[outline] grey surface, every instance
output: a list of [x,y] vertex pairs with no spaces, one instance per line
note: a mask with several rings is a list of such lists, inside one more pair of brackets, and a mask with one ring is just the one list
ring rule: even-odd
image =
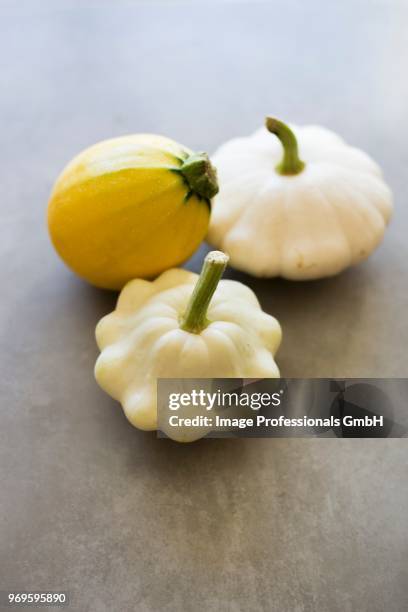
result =
[[[407,3],[385,1],[233,3],[75,2],[48,0],[1,4],[1,203],[1,427],[0,432],[1,528],[0,589],[67,589],[72,595],[72,610],[101,612],[206,610],[296,612],[402,612],[408,608],[407,440],[206,440],[185,447],[130,428],[117,404],[99,390],[91,373],[97,353],[92,331],[99,318],[113,308],[116,295],[91,288],[74,277],[57,258],[49,243],[45,226],[45,206],[53,180],[67,160],[85,146],[107,137],[141,130],[163,133],[197,149],[214,150],[224,139],[254,130],[267,112],[298,122],[322,123],[369,152],[382,166],[396,196],[396,213],[384,243],[370,261],[334,279],[304,284],[243,278],[256,290],[264,307],[281,320],[285,338],[277,360],[284,376],[407,376],[408,247],[407,166]],[[202,253],[190,265],[197,270]]]

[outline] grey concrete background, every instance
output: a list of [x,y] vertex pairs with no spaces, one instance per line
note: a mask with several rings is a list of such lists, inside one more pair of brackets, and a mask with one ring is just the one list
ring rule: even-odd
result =
[[[140,130],[166,134],[196,149],[214,150],[224,139],[256,129],[267,112],[298,122],[323,123],[378,159],[396,195],[396,213],[383,245],[368,262],[333,279],[305,284],[256,280],[229,272],[254,287],[264,307],[282,321],[285,339],[277,359],[284,376],[407,376],[408,248],[407,167],[407,2],[358,0],[339,2],[281,0],[263,3],[34,1],[1,3],[0,29],[1,207],[1,381],[0,476],[1,535],[0,589],[68,589],[73,600],[70,609],[80,612],[175,611],[402,612],[408,608],[407,440],[206,440],[184,447],[129,427],[118,405],[98,389],[91,373],[97,352],[92,332],[98,319],[113,308],[117,295],[93,289],[73,276],[58,260],[49,243],[45,226],[45,208],[52,182],[67,160],[85,146],[104,138]],[[205,247],[189,266],[197,270]]]

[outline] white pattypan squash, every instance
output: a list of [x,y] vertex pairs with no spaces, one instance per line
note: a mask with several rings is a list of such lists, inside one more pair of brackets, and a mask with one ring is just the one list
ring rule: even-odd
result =
[[213,157],[218,173],[220,192],[213,202],[208,241],[229,254],[232,266],[256,276],[272,277],[277,276],[298,280],[314,279],[336,274],[368,257],[381,241],[392,211],[392,193],[383,180],[380,168],[367,154],[348,145],[335,133],[318,126],[289,127],[276,119],[267,118],[266,126],[247,138],[236,138],[221,146]]
[[[129,282],[122,290],[115,311],[101,319],[96,328],[96,337],[101,353],[96,362],[95,375],[98,382],[105,391],[121,403],[128,419],[134,426],[146,430],[157,429],[157,403],[156,384],[158,378],[277,378],[280,374],[273,357],[281,341],[281,329],[276,319],[262,311],[255,295],[248,287],[237,281],[220,279],[228,259],[224,253],[211,252],[206,257],[200,276],[182,269],[173,269],[165,272],[152,282],[138,279]],[[183,431],[178,428],[171,437],[181,441],[190,441],[201,436],[192,431]]]

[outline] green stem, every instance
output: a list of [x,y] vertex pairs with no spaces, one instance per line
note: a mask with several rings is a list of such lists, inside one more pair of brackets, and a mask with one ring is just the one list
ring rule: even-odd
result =
[[209,304],[226,267],[229,257],[221,251],[210,251],[205,258],[202,269],[184,314],[180,320],[180,328],[185,331],[198,334],[210,323],[206,316]]
[[177,169],[182,175],[192,192],[209,201],[217,194],[219,190],[216,171],[212,165],[207,154],[201,153],[192,154],[185,159],[181,167]]
[[284,152],[282,160],[276,167],[277,173],[284,175],[295,175],[301,173],[305,166],[305,163],[300,158],[298,152],[298,147],[296,138],[293,132],[287,125],[275,118],[267,117],[265,121],[267,129],[278,137],[283,147]]

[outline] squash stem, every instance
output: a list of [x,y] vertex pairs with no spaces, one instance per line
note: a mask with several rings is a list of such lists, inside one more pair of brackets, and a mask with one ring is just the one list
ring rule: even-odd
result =
[[209,201],[217,194],[219,190],[216,171],[212,165],[207,154],[203,152],[190,155],[177,170],[181,173],[184,179],[187,183],[191,191],[198,195],[199,197]]
[[276,166],[276,170],[279,174],[286,175],[295,175],[300,173],[304,169],[305,164],[299,157],[297,141],[295,136],[291,129],[286,124],[275,118],[267,117],[265,123],[267,129],[278,137],[283,147],[283,157],[279,164]]
[[207,311],[211,300],[225,269],[229,258],[227,255],[220,251],[210,251],[205,258],[202,269],[184,314],[180,320],[180,328],[185,331],[192,333],[199,334],[210,322],[207,318]]

